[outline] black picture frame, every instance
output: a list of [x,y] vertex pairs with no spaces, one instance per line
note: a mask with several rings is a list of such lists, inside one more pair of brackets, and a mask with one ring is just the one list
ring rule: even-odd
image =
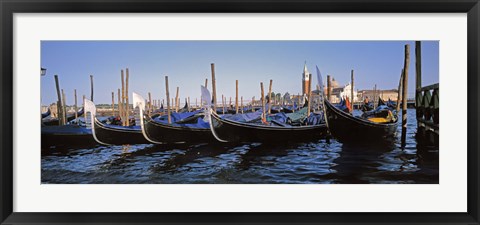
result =
[[[1,88],[0,95],[1,102],[0,139],[1,146],[0,157],[1,162],[0,171],[0,221],[4,224],[138,224],[273,224],[305,224],[310,223],[329,224],[479,224],[479,163],[478,144],[479,86],[479,24],[480,5],[478,0],[355,0],[304,0],[300,1],[290,0],[252,0],[248,1],[234,0],[223,1],[217,0],[105,0],[74,1],[60,0],[0,0],[1,16],[1,55],[0,66],[2,73],[0,77]],[[468,35],[468,122],[467,126],[468,132],[468,213],[462,213],[25,213],[13,212],[13,129],[13,51],[13,14],[18,13],[84,13],[82,12],[95,13],[156,13],[160,12],[217,13],[312,13],[316,12],[341,13],[467,13]]]

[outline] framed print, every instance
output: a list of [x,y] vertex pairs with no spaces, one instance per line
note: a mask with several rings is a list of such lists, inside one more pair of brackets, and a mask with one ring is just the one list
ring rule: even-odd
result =
[[345,224],[372,223],[479,224],[478,149],[478,12],[478,1],[384,1],[297,2],[291,1],[145,1],[101,1],[77,2],[41,1],[2,1],[1,119],[1,224],[108,223],[195,224],[199,223],[244,224],[302,223]]

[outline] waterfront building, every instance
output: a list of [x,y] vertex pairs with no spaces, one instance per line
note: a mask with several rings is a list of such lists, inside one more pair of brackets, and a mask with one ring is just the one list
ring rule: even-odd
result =
[[376,100],[380,97],[381,99],[385,101],[389,100],[389,99],[393,101],[397,101],[398,95],[398,90],[396,89],[391,89],[387,90],[376,90],[376,94],[374,90],[360,90],[358,93],[359,99],[363,100],[362,101],[367,97],[371,100],[375,98],[373,97],[376,96]]

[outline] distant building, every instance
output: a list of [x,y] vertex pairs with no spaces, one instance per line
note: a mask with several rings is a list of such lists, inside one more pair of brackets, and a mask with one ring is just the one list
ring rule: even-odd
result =
[[56,103],[52,103],[49,107],[50,107],[51,114],[50,117],[55,118],[59,117],[58,116],[57,113],[58,113],[57,109],[57,105]]
[[348,97],[350,100],[351,101],[355,102],[359,101],[357,94],[357,91],[353,90],[353,101],[352,98],[352,85],[350,84],[348,84],[344,86],[342,92],[338,95],[342,98],[344,98],[344,99]]
[[296,102],[297,105],[303,105],[305,101],[306,97],[306,95],[304,94],[299,94],[295,95],[291,95],[291,100],[290,100],[293,105],[293,102]]
[[371,100],[375,98],[375,102],[378,98],[380,98],[385,101],[389,100],[389,99],[393,101],[397,101],[398,95],[398,90],[396,89],[392,89],[388,90],[378,90],[377,89],[376,94],[374,90],[362,90],[358,92],[358,95],[359,97],[362,101],[367,97]]
[[49,110],[49,106],[43,105],[41,107],[41,113],[44,113],[48,111]]
[[[347,96],[352,102],[351,95],[351,84],[348,84],[344,86],[340,86],[336,80],[332,76],[331,86],[330,101],[334,103],[338,103],[343,98],[345,99]],[[354,97],[353,101],[356,102],[362,99],[358,97],[358,92],[354,90],[354,94],[353,92]],[[327,87],[325,87],[324,92],[325,90],[325,94],[327,94]]]
[[337,82],[333,76],[332,75],[331,86],[333,88],[338,88],[339,86],[338,82]]

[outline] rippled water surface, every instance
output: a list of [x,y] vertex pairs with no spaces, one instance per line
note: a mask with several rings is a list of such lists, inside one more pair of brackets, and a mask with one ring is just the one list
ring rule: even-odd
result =
[[[415,136],[416,131],[415,110],[408,109],[409,118],[406,147],[401,148],[399,134],[396,142],[389,145],[367,146],[352,146],[344,145],[334,140],[319,140],[314,142],[283,145],[268,145],[257,143],[246,143],[233,145],[211,144],[165,146],[161,145],[101,146],[91,149],[42,149],[42,183],[318,183],[438,183],[439,179],[438,158],[440,153],[437,149],[417,147]],[[400,135],[401,126],[398,130]]]

